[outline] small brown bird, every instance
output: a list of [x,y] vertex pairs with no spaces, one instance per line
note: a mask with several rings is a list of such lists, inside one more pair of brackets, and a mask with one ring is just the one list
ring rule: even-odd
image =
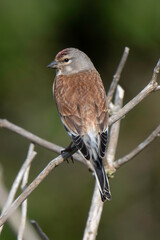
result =
[[57,70],[55,80],[53,86],[53,92],[62,123],[67,131],[73,142],[84,157],[86,159],[90,161],[95,171],[95,174],[101,195],[102,201],[110,200],[111,196],[108,179],[104,168],[102,159],[104,156],[106,147],[108,131],[108,114],[106,93],[100,76],[90,59],[84,52],[74,48],[66,48],[57,54],[54,61],[47,66]]

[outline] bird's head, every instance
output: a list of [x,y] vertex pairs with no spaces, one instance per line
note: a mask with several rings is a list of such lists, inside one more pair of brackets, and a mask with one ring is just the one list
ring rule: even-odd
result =
[[75,48],[66,48],[58,53],[56,56],[54,61],[50,63],[47,67],[54,68],[57,70],[57,75],[68,75],[80,72],[82,71],[95,69],[93,64],[88,56],[83,52]]

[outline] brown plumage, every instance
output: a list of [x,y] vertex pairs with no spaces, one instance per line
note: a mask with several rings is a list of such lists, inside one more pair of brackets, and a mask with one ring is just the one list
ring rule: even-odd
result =
[[108,180],[104,168],[102,158],[104,157],[107,140],[107,127],[108,121],[107,100],[105,90],[99,74],[86,54],[77,49],[71,48],[63,50],[57,54],[55,61],[48,66],[58,69],[53,87],[53,90],[57,106],[61,119],[69,135],[78,149],[87,160],[90,160],[95,170],[95,173],[101,195],[103,201],[111,198]]
[[85,72],[65,76],[61,75],[55,79],[54,90],[54,94],[59,112],[61,115],[65,124],[69,127],[69,130],[74,132],[74,133],[82,135],[86,134],[88,128],[91,124],[98,132],[103,132],[107,127],[107,107],[106,96],[102,82],[100,77],[97,71],[94,70]]

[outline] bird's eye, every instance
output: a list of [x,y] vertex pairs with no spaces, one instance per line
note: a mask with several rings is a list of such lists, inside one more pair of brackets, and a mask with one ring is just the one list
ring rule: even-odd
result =
[[65,57],[64,62],[68,62],[69,60],[70,59],[66,58]]

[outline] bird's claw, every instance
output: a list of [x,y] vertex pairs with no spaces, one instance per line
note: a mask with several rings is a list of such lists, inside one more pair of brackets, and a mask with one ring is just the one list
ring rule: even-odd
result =
[[[62,157],[64,158],[67,163],[69,163],[69,162],[68,158],[65,158],[66,154],[70,152],[72,150],[68,147],[63,150],[61,152]],[[73,160],[72,154],[70,157],[72,161],[73,164],[74,162],[74,158]]]

